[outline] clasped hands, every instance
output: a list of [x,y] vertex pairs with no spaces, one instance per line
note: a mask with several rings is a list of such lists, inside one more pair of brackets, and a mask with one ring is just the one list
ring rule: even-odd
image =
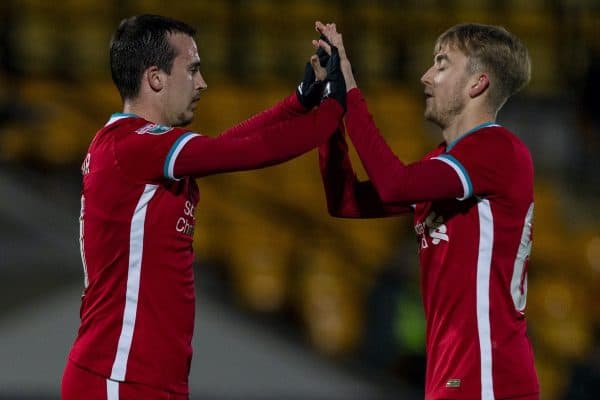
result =
[[325,24],[318,21],[314,24],[316,31],[320,33],[320,39],[311,41],[316,50],[315,54],[311,56],[310,61],[306,64],[304,77],[297,90],[297,95],[300,102],[305,108],[310,109],[318,105],[323,99],[332,98],[339,102],[345,110],[345,102],[346,92],[353,88],[357,87],[352,71],[351,65],[347,57],[343,42],[342,34],[338,32],[335,23]]

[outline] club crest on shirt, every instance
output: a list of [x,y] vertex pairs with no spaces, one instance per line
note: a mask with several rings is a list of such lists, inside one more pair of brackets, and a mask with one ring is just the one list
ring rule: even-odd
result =
[[168,132],[174,128],[171,127],[158,124],[150,123],[138,128],[135,132],[138,134],[144,134],[148,133],[154,135],[160,135]]
[[423,222],[416,224],[414,228],[416,233],[420,238],[421,248],[423,249],[429,247],[427,236],[429,236],[433,245],[438,245],[442,240],[448,242],[450,237],[447,234],[447,227],[444,223],[444,219],[441,215],[437,215],[433,210]]

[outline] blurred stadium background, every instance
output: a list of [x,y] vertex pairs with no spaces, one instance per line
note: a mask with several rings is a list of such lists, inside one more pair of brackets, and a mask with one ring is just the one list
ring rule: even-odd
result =
[[[535,348],[544,399],[600,399],[600,177],[600,82],[600,3],[595,0],[449,0],[365,1],[265,0],[247,1],[71,0],[3,0],[0,8],[0,399],[57,399],[65,357],[76,332],[82,276],[77,245],[80,179],[79,167],[91,137],[113,112],[121,111],[119,96],[110,80],[107,55],[109,37],[122,17],[149,12],[180,18],[198,28],[197,40],[208,85],[192,128],[212,136],[293,92],[312,49],[313,20],[335,21],[343,34],[356,74],[380,128],[402,160],[416,161],[441,139],[437,130],[422,120],[421,73],[431,64],[433,42],[440,33],[455,23],[469,21],[499,24],[519,35],[530,49],[534,72],[530,86],[505,106],[498,120],[521,135],[531,148],[536,165],[535,237],[529,280],[529,329]],[[424,326],[419,294],[418,267],[410,218],[361,221],[336,220],[327,216],[315,151],[286,164],[259,171],[202,178],[196,230],[198,305],[191,384],[193,399],[253,399],[422,398]]]

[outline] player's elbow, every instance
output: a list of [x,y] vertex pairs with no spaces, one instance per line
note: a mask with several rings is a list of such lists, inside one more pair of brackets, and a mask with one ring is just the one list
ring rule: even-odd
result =
[[343,216],[340,207],[339,207],[335,204],[332,203],[334,202],[328,202],[327,207],[328,212],[330,216],[335,217],[341,217]]
[[359,218],[363,217],[362,213],[356,207],[340,206],[336,206],[332,204],[328,204],[328,212],[331,217],[338,218],[348,219]]
[[345,213],[340,210],[336,209],[331,209],[331,207],[328,211],[330,216],[336,218],[350,218],[351,216],[346,213]]
[[380,199],[383,204],[390,204],[405,201],[402,197],[402,192],[401,188],[397,187],[397,185],[382,185],[382,187],[376,188]]

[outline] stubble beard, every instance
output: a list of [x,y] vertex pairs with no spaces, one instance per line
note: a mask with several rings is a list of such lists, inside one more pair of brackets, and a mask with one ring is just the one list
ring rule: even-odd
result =
[[437,125],[443,129],[450,125],[453,121],[465,108],[465,104],[458,94],[458,90],[456,95],[451,96],[441,109],[437,109],[432,99],[432,104],[426,107],[424,114],[425,119]]
[[178,115],[177,120],[173,125],[173,126],[178,127],[183,127],[188,125],[192,122],[193,118],[193,113],[192,111],[188,117],[187,112],[183,112]]

